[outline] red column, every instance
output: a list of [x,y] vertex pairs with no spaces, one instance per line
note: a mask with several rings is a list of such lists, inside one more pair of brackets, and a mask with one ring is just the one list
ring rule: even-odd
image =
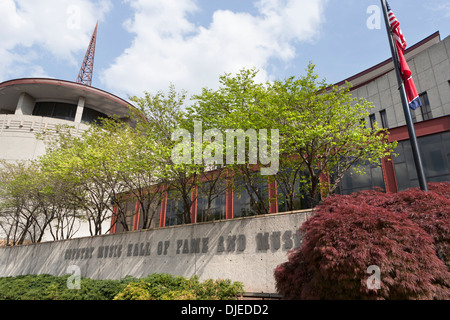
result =
[[270,213],[277,213],[278,211],[277,192],[277,183],[275,179],[275,178],[269,176],[268,180],[269,186],[268,188],[269,204]]
[[390,157],[386,157],[381,160],[383,177],[384,179],[386,192],[397,193],[398,191],[398,187],[395,173],[394,164],[392,160],[392,156],[388,156]]
[[136,199],[135,212],[133,224],[133,230],[138,230],[139,226],[140,213],[140,209],[141,209],[138,201]]
[[196,223],[197,221],[197,202],[198,186],[196,186],[192,192],[191,199],[192,203],[193,202],[191,206],[191,223]]
[[228,178],[227,182],[228,186],[226,193],[226,219],[232,219],[233,217],[233,202],[234,192],[230,181]]
[[110,234],[114,234],[116,232],[117,220],[117,212],[118,208],[119,207],[115,206],[113,208],[113,214],[111,219],[111,223]]
[[167,192],[165,192],[163,198],[161,202],[160,220],[159,227],[161,228],[165,226],[166,213],[167,199]]

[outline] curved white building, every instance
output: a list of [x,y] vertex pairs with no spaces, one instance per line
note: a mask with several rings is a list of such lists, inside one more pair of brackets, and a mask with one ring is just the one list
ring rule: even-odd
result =
[[36,133],[55,130],[58,125],[69,125],[75,127],[75,131],[88,129],[88,125],[100,117],[106,117],[114,115],[128,121],[127,115],[132,106],[126,101],[110,93],[93,87],[78,83],[55,79],[33,78],[26,78],[7,81],[0,83],[0,159],[10,161],[35,159],[45,153],[45,144],[36,138]]

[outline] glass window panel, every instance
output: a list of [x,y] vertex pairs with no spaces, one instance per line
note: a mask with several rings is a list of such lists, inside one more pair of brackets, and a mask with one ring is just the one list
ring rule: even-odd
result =
[[372,183],[373,187],[379,187],[385,190],[385,185],[382,170],[381,166],[371,167],[371,169]]
[[179,199],[174,191],[169,191],[167,196],[166,217],[165,226],[179,225],[183,223],[183,215],[184,211],[183,208],[184,206],[181,199]]
[[82,121],[83,123],[87,123],[89,124],[94,122],[100,119],[101,118],[107,118],[106,114],[100,112],[92,109],[88,107],[84,107],[83,113],[82,116]]
[[[157,204],[155,200],[155,203],[152,204],[149,209],[147,220],[148,228],[158,228],[159,226],[161,210],[161,201],[157,201],[159,202]],[[142,209],[140,212],[139,226],[139,230],[144,229],[144,219]],[[147,200],[146,203],[148,203]]]
[[77,107],[78,106],[70,104],[62,103],[55,103],[55,109],[54,107],[53,117],[56,118],[73,121],[75,119],[75,115]]
[[376,117],[375,114],[371,114],[369,117],[370,123],[371,128],[373,129],[376,121]]
[[33,115],[48,117],[56,118],[73,121],[75,119],[75,115],[77,107],[77,105],[65,103],[55,102],[37,102],[33,111]]
[[[197,222],[202,222],[218,220],[222,220],[226,218],[226,194],[227,184],[226,180],[223,179],[218,181],[207,181],[201,184],[198,189],[199,194],[197,200]],[[213,193],[210,195],[211,191]]]
[[432,119],[432,115],[431,108],[430,106],[428,97],[427,92],[425,92],[419,95],[419,96],[422,105],[420,109],[422,114],[423,120],[425,120]]
[[[259,201],[257,193],[251,190],[253,197],[249,195],[249,193],[246,188],[243,181],[239,181],[241,182],[237,182],[233,197],[233,216],[237,218],[238,217],[252,216],[258,214],[258,207],[264,205],[257,202]],[[259,179],[256,182],[258,191],[264,199],[266,205],[268,206],[268,181],[266,176],[261,176],[255,175],[255,179]]]
[[416,179],[417,179],[417,173],[414,159],[410,142],[409,140],[403,142],[403,148],[404,154],[409,176],[411,180]]
[[239,182],[235,188],[233,196],[233,217],[235,218],[249,216],[256,214],[254,213],[252,208],[251,201],[250,197],[246,188],[245,187],[243,182]]
[[341,184],[340,193],[343,194],[348,194],[362,190],[372,189],[375,187],[379,187],[385,190],[384,180],[380,164],[379,166],[368,164],[363,164],[360,168],[364,173],[363,175],[353,172],[348,172],[342,180]]
[[226,194],[222,192],[222,194],[211,196],[211,202],[208,209],[208,197],[204,195],[198,197],[197,202],[197,222],[202,222],[220,220],[224,220],[226,217]]
[[382,110],[381,112],[380,110],[380,115],[382,123],[382,127],[384,128],[388,128],[388,122],[386,110]]
[[38,104],[37,102],[33,111],[33,115],[48,117],[51,117],[53,113],[54,105],[54,103],[48,102],[39,102]]
[[394,156],[392,157],[394,164],[406,162],[405,161],[404,151],[403,146],[403,142],[398,142],[398,144],[394,151],[395,154],[397,154],[397,156]]
[[411,182],[409,176],[407,167],[406,163],[402,163],[398,164],[395,164],[395,172],[399,191],[405,190],[411,187]]
[[[419,147],[426,177],[428,182],[439,181],[447,181],[450,174],[450,159],[448,151],[450,134],[448,133],[442,133],[418,138]],[[396,152],[400,153],[406,160],[402,163],[398,163],[398,160],[394,160],[395,165],[395,169],[399,190],[404,190],[408,188],[418,187],[417,173],[409,141],[400,141]]]
[[443,145],[445,152],[447,160],[447,164],[450,165],[450,132],[447,132],[442,134],[442,139]]

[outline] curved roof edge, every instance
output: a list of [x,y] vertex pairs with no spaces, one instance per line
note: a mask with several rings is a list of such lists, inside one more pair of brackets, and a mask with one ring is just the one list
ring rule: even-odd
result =
[[98,94],[104,97],[109,98],[127,107],[132,106],[134,109],[134,106],[125,100],[113,94],[101,89],[70,81],[58,79],[50,78],[19,78],[5,81],[0,83],[0,88],[13,85],[24,84],[45,84],[56,85],[79,89],[90,92]]
[[146,120],[145,116],[133,105],[129,102],[113,94],[101,89],[94,87],[70,81],[52,78],[19,78],[5,81],[0,83],[0,91],[9,87],[19,86],[24,85],[37,85],[54,86],[66,88],[68,90],[73,89],[74,92],[77,92],[81,95],[86,94],[84,95],[96,96],[100,98],[108,100],[112,102],[117,106],[120,106],[126,108],[126,110],[131,110],[135,111],[139,114],[142,119]]

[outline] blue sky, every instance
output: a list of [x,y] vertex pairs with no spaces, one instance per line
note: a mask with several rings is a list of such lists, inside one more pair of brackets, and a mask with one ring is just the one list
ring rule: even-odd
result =
[[[203,87],[217,88],[219,75],[254,67],[260,70],[259,80],[264,81],[301,75],[310,60],[315,63],[320,77],[331,83],[339,82],[390,57],[390,53],[383,19],[379,29],[369,29],[366,22],[374,13],[366,11],[371,5],[381,6],[378,0],[148,0],[0,0],[0,81],[26,77],[47,77],[75,81],[96,22],[99,21],[93,81],[92,85],[126,99],[130,95],[142,95],[144,91],[153,92],[167,89],[172,82],[178,90],[185,89],[190,94],[199,93]],[[443,40],[450,33],[450,0],[389,0],[390,4],[400,23],[408,45],[412,45],[439,30]]]

